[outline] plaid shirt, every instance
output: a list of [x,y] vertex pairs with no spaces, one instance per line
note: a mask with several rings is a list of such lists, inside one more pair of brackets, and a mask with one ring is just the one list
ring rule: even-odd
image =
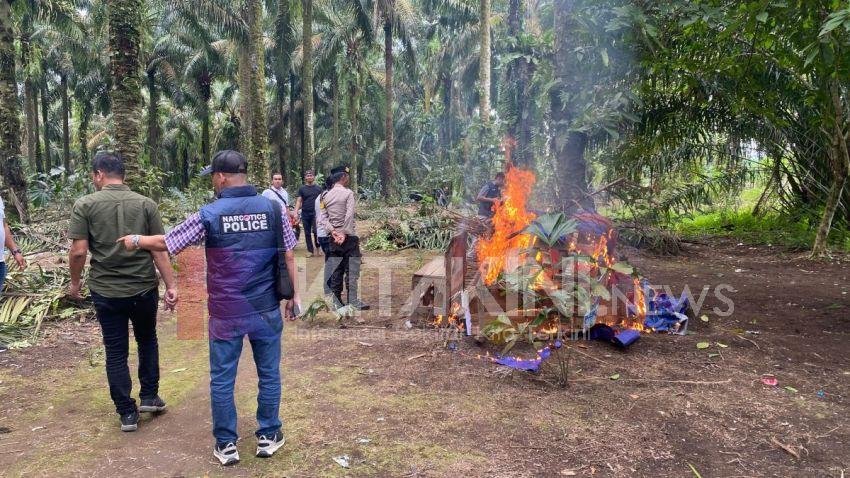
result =
[[[194,213],[181,223],[165,235],[165,241],[168,251],[172,255],[178,254],[189,246],[201,243],[206,238],[206,231],[200,218],[200,213]],[[297,243],[286,211],[282,208],[282,228],[283,246],[286,251],[293,250]]]

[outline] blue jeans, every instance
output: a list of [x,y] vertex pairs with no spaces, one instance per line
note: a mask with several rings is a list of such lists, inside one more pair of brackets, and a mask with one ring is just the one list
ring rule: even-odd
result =
[[7,272],[7,267],[5,262],[0,262],[0,290],[1,292],[4,285]]
[[[283,324],[280,308],[257,315],[255,327],[247,334],[250,342],[259,381],[256,417],[258,424],[257,437],[263,435],[270,436],[279,431],[282,425],[279,416],[279,410],[281,394],[281,384],[279,367],[281,356],[281,335]],[[210,385],[213,432],[217,445],[237,441],[237,413],[234,400],[234,388],[237,372],[237,368],[243,345],[243,336],[227,340],[210,339],[209,343],[210,351]]]

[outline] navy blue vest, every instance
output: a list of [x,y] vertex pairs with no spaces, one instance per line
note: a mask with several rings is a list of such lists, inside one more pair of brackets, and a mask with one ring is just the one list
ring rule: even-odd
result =
[[201,220],[206,230],[206,244],[208,303],[210,319],[229,319],[245,317],[273,310],[279,306],[275,293],[274,266],[277,249],[277,239],[275,234],[281,234],[279,219],[274,217],[274,209],[269,199],[259,195],[252,185],[227,188],[221,191],[218,200],[201,208],[200,213]]

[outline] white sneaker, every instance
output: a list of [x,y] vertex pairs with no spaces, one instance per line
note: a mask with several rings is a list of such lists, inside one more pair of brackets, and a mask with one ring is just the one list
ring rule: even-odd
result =
[[285,442],[285,438],[283,434],[277,431],[275,434],[269,437],[263,435],[258,438],[256,456],[262,458],[267,458],[272,456],[277,450],[283,446]]
[[223,466],[228,466],[233,465],[239,462],[239,455],[236,446],[233,442],[229,442],[223,445],[216,445],[213,452],[215,457],[218,459]]

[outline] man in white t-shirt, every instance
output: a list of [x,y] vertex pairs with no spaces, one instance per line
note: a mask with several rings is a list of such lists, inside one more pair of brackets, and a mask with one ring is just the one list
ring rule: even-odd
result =
[[300,237],[300,228],[298,219],[294,212],[289,210],[290,202],[290,198],[288,193],[283,186],[283,181],[281,173],[273,173],[271,186],[262,192],[263,196],[271,200],[279,203],[283,211],[289,211],[290,222],[295,234],[296,240]]
[[[11,255],[15,260],[18,266],[22,269],[26,267],[26,261],[16,243],[12,235],[9,227],[5,219],[5,206],[1,197],[0,199],[0,221],[2,221],[2,226],[0,229],[0,244],[2,244],[10,251]],[[0,254],[0,289],[2,289],[5,280],[7,269],[5,261],[5,253]]]
[[272,183],[270,188],[265,189],[262,193],[263,196],[271,200],[276,201],[281,205],[282,210],[288,210],[290,199],[288,193],[283,186],[283,181],[281,173],[274,173],[272,176]]

